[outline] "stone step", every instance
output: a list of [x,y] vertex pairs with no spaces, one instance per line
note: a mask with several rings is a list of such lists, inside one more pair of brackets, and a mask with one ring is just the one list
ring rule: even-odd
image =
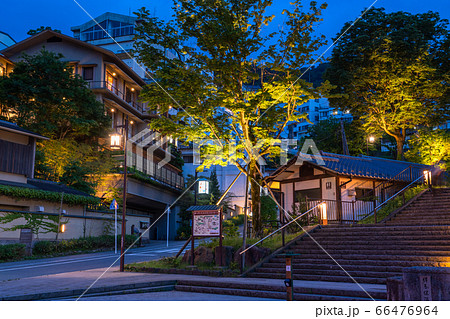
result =
[[450,234],[450,225],[440,225],[436,226],[424,225],[417,225],[413,226],[409,225],[387,226],[383,224],[371,225],[367,225],[355,224],[352,226],[326,226],[318,231],[315,232],[323,234],[333,233],[342,234],[352,233],[383,234],[396,234],[394,235],[405,233],[425,233],[446,232]]
[[450,211],[438,210],[439,209],[433,210],[429,210],[425,213],[420,209],[405,209],[399,213],[395,216],[393,217],[404,216],[409,216],[410,218],[419,217],[435,219],[440,218],[446,218],[450,215]]
[[[292,268],[301,272],[304,269],[311,269],[334,270],[341,270],[341,267],[348,271],[365,271],[388,272],[401,272],[406,267],[400,266],[392,266],[362,265],[358,265],[348,264],[340,265],[327,263],[323,264],[305,263],[300,263],[294,262],[292,264]],[[285,262],[268,262],[258,269],[275,268],[278,270],[285,271]]]
[[[354,277],[352,278],[346,275],[342,276],[326,275],[317,275],[297,274],[293,274],[293,279],[296,280],[320,281],[343,282],[354,282],[354,280],[359,283],[378,284],[386,284],[386,278],[359,277]],[[248,277],[257,278],[285,279],[285,273],[281,274],[275,273],[265,273],[255,272],[248,274]]]
[[[406,236],[415,237],[432,236],[436,237],[441,236],[450,236],[450,230],[440,230],[432,231],[434,230],[413,231],[395,230],[387,232],[385,231],[375,232],[368,230],[365,231],[363,230],[343,231],[341,232],[327,229],[322,232],[312,233],[311,237],[328,237],[332,236],[337,237],[357,237],[361,236],[368,237],[387,237],[385,236],[394,237],[399,237]],[[305,236],[305,238],[310,237],[310,236]]]
[[[286,300],[286,292],[266,291],[262,291],[250,289],[219,288],[213,287],[207,287],[189,286],[177,285],[175,290],[194,293],[208,293],[213,294],[234,295],[258,298],[278,299],[282,300]],[[293,300],[298,301],[366,301],[373,300],[368,297],[367,298],[361,297],[334,296],[332,295],[323,295],[303,293],[293,293]],[[385,300],[384,298],[379,300]]]
[[[399,223],[406,223],[413,222],[418,224],[416,225],[430,225],[424,223],[434,223],[438,225],[450,225],[449,220],[450,222],[450,214],[447,216],[431,216],[409,215],[405,215],[401,214],[391,219],[391,221],[395,221]],[[446,223],[448,224],[443,224]]]
[[[343,240],[340,238],[324,239],[326,238],[320,239],[315,238],[318,243],[322,245],[335,245],[348,244],[349,242],[353,245],[359,245],[382,246],[411,246],[416,247],[431,246],[450,247],[450,239],[434,238],[432,239],[424,239],[420,240],[410,239],[397,240],[391,239],[385,239],[381,238],[375,242],[366,240],[360,240],[356,239],[351,241]],[[306,245],[318,245],[311,238],[307,238],[296,242],[290,247],[303,247]]]
[[450,212],[449,208],[443,207],[429,208],[413,207],[409,206],[402,210],[403,211],[399,214],[405,214],[403,213],[410,214],[420,214],[424,216],[428,216],[439,215],[444,216],[448,215]]
[[[347,265],[350,263],[355,266],[376,266],[387,267],[392,266],[411,267],[415,266],[434,267],[446,267],[450,266],[450,262],[446,261],[422,260],[415,261],[409,260],[386,260],[372,259],[352,261],[347,260],[335,259],[339,264],[343,265]],[[328,258],[304,258],[292,261],[293,265],[308,264],[322,264],[337,265],[331,258],[327,257]],[[274,257],[267,262],[274,263],[285,264],[285,257]]]
[[[293,274],[304,275],[324,275],[343,276],[348,274],[353,277],[360,277],[381,278],[385,278],[397,276],[401,276],[403,272],[387,272],[365,271],[352,271],[347,269],[343,267],[345,270],[339,269],[333,270],[316,268],[302,269],[292,268],[294,269]],[[285,268],[277,268],[263,267],[257,270],[260,273],[278,273],[285,274]]]
[[[242,289],[247,290],[267,291],[284,293],[284,299],[286,296],[286,288],[281,285],[252,283],[245,282],[245,278],[241,283],[233,282],[200,281],[190,280],[178,280],[178,285],[187,287],[220,288],[238,290]],[[358,287],[351,289],[323,288],[311,286],[312,287],[300,286],[294,284],[294,294],[308,294],[332,296],[355,297],[360,297],[364,298],[368,297],[366,293]],[[382,300],[386,298],[386,291],[371,291],[370,295],[374,298]]]
[[[427,245],[414,245],[401,243],[397,244],[393,242],[388,244],[384,243],[383,244],[377,243],[376,245],[372,244],[361,244],[354,242],[351,246],[352,250],[363,251],[398,251],[396,250],[405,251],[434,251],[447,252],[450,256],[450,242],[447,246]],[[331,250],[335,251],[338,250],[344,250],[348,249],[348,242],[344,242],[326,243],[318,242],[322,247],[328,251]],[[301,244],[297,244],[290,247],[290,250],[300,251],[306,251],[315,250],[319,246],[315,243],[311,241],[309,242],[305,242]]]
[[402,258],[406,256],[417,257],[437,257],[450,256],[449,251],[438,251],[432,250],[428,251],[404,250],[367,250],[361,251],[350,249],[325,249],[327,253],[326,253],[318,247],[317,249],[308,249],[310,250],[301,249],[295,250],[297,249],[289,250],[296,254],[300,254],[301,256],[294,256],[294,258],[298,258],[311,256],[315,256],[326,255],[328,254],[334,258],[338,258],[338,256],[345,256],[349,255],[354,258],[358,258],[362,259],[366,257],[375,256],[378,258],[384,257],[389,260],[401,257]]
[[[331,257],[339,262],[345,261],[352,260],[354,264],[360,263],[364,264],[364,261],[369,260],[384,260],[389,262],[398,260],[407,261],[426,261],[447,262],[449,258],[445,255],[441,256],[437,256],[429,255],[431,256],[415,255],[397,255],[363,254],[342,254],[331,252],[329,252]],[[325,256],[329,256],[326,253],[322,252],[323,253],[305,254],[305,253],[300,256],[296,256],[292,257],[297,261],[300,261],[304,259],[310,260],[315,258],[320,259],[324,259]],[[283,257],[275,257],[270,260],[276,260],[276,258],[285,258]]]
[[450,223],[450,221],[446,220],[439,221],[435,221],[429,220],[430,221],[424,220],[419,221],[413,220],[409,220],[411,221],[405,220],[401,220],[399,221],[394,218],[395,219],[393,219],[386,221],[386,225],[397,225],[401,224],[404,225],[416,225],[420,223],[420,224],[427,225],[449,225]]
[[329,241],[334,242],[346,241],[347,242],[360,241],[364,241],[368,242],[375,243],[380,240],[385,242],[387,241],[391,242],[397,239],[400,241],[407,240],[421,240],[425,241],[446,240],[450,240],[450,233],[426,234],[420,235],[416,234],[392,235],[384,234],[386,235],[378,234],[324,234],[311,234],[311,236],[306,236],[298,242],[310,241],[325,242]]

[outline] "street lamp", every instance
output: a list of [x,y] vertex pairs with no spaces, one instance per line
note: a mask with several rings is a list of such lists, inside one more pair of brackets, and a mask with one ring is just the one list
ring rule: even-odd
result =
[[366,151],[367,155],[369,155],[369,151],[368,147],[369,143],[373,144],[375,141],[375,137],[371,135],[366,139]]
[[[117,128],[125,128],[125,133],[123,136],[124,161],[123,164],[123,203],[122,220],[121,243],[120,268],[120,272],[124,272],[124,259],[125,243],[126,221],[126,205],[127,183],[127,151],[126,149],[128,133],[128,114],[125,119],[124,125],[118,125]],[[120,143],[122,139],[121,135],[117,133],[111,135],[111,139],[110,148],[114,150],[122,149]]]
[[198,179],[198,182],[197,179],[197,171],[195,171],[195,177],[194,177],[197,184],[194,189],[194,205],[197,205],[197,194],[209,194],[209,180],[203,177]]

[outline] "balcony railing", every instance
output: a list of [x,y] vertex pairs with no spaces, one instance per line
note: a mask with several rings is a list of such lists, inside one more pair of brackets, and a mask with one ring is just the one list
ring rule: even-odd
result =
[[106,89],[113,93],[119,98],[141,113],[143,113],[147,111],[143,104],[142,103],[131,100],[125,93],[121,91],[115,86],[108,82],[104,81],[88,81],[88,87],[91,89]]
[[177,173],[163,166],[159,168],[157,163],[151,161],[138,155],[132,151],[130,159],[129,157],[129,167],[141,173],[144,178],[152,179],[154,180],[175,188],[180,189],[184,188],[184,178]]
[[113,28],[108,28],[106,31],[110,34],[108,35],[105,31],[101,30],[103,29],[97,30],[84,31],[74,38],[84,41],[90,41],[102,39],[109,38],[110,36],[114,38],[122,36],[132,35],[135,33],[134,30],[134,25],[126,25],[128,26],[124,26]]

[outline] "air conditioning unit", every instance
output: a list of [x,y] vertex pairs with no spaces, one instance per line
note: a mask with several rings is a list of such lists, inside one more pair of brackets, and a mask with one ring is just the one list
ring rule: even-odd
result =
[[348,196],[356,196],[356,190],[354,189],[349,189],[348,192]]
[[45,210],[44,211],[44,206],[35,206],[35,211],[38,212],[44,212]]

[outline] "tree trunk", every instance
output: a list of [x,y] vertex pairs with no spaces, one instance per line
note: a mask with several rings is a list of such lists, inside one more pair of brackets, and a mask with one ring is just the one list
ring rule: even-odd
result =
[[260,193],[261,177],[256,167],[257,163],[255,160],[251,160],[250,165],[250,169],[249,173],[251,189],[252,216],[253,236],[260,237],[262,233],[262,220],[260,210]]
[[403,137],[398,137],[398,136],[394,139],[396,139],[397,149],[397,160],[403,160],[403,149],[405,141]]

